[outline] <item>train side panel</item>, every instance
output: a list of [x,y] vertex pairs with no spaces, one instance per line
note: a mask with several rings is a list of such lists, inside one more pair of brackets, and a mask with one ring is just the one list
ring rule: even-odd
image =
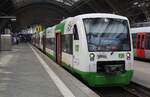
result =
[[51,28],[47,28],[45,32],[46,32],[46,46],[45,47],[46,53],[50,58],[54,60],[54,54],[55,56],[54,47],[54,37],[55,39],[54,35],[55,37],[54,32],[55,27],[49,27]]
[[40,38],[39,43],[39,50],[40,48],[43,52],[43,39],[42,41],[43,37],[43,33],[45,32],[40,32],[39,35]]
[[133,28],[131,29],[133,41],[134,49],[134,56],[138,58],[145,59],[150,59],[150,43],[149,45],[150,41],[150,27],[140,27],[138,28]]

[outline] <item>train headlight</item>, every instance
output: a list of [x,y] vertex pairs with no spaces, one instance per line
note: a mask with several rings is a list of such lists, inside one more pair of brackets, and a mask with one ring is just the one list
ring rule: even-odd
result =
[[92,53],[88,56],[90,57],[90,61],[94,61],[95,55],[96,54]]
[[128,53],[125,55],[127,56],[127,60],[130,60],[131,59],[131,55],[132,54]]

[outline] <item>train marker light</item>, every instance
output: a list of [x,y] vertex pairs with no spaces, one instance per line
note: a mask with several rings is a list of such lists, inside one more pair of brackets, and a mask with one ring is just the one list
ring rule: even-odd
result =
[[131,59],[131,55],[132,54],[128,53],[125,55],[127,56],[127,60],[130,60]]
[[88,56],[90,57],[90,61],[94,61],[95,55],[96,54],[92,53]]

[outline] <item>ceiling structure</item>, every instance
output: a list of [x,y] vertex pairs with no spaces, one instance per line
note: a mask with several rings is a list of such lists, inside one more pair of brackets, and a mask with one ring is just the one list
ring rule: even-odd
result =
[[[15,12],[13,13],[17,16],[17,20],[18,26],[19,24],[21,28],[25,28],[33,25],[39,24],[44,26],[45,27],[53,25],[59,22],[65,17],[67,17],[71,14],[71,10],[70,12],[69,8],[73,2],[71,4],[70,0],[66,1],[68,0],[12,0],[13,4],[15,8]],[[75,4],[75,1],[74,2]]]
[[[31,25],[40,24],[44,25],[46,27],[54,24],[67,17],[85,13],[92,13],[97,12],[112,13],[126,16],[130,19],[131,23],[133,23],[145,21],[150,21],[150,0],[1,0],[0,3],[0,16],[15,16],[18,18],[17,19],[16,23],[13,23],[9,20],[11,19],[4,19],[0,18],[0,29],[4,26],[8,27],[10,26],[14,26],[14,28],[18,28],[18,26],[21,28],[25,28],[31,26]],[[9,25],[12,24],[14,25]]]
[[87,0],[87,2],[82,3],[84,4],[79,4],[74,6],[74,11],[79,12],[77,11],[81,11],[78,13],[94,12],[100,12],[113,13],[121,15],[126,16],[130,19],[132,23],[137,22],[146,21],[150,21],[150,0]]
[[19,7],[22,6],[33,3],[41,2],[39,3],[44,2],[56,4],[65,5],[71,6],[78,1],[80,0],[12,0],[15,6]]

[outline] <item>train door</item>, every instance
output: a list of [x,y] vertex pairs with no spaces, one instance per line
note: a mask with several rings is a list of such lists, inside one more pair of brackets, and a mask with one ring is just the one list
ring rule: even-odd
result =
[[146,40],[146,33],[137,33],[136,38],[136,49],[137,57],[144,58],[145,58],[145,54]]
[[78,65],[79,65],[79,39],[77,27],[78,26],[74,25],[73,32],[73,66],[71,67],[74,67]]
[[61,37],[60,38],[61,34],[62,33],[55,33],[55,59],[56,63],[60,64],[61,62],[61,39],[60,41]]

